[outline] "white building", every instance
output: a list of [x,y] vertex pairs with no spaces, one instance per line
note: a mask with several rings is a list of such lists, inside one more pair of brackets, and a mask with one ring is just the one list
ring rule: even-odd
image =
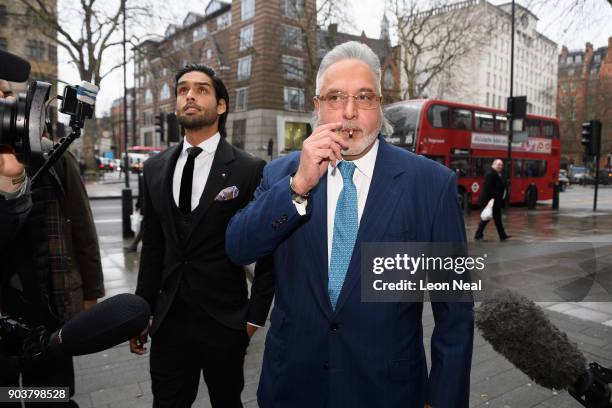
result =
[[[478,21],[486,21],[485,16],[491,24],[486,36],[480,43],[429,83],[422,95],[430,97],[506,110],[506,99],[510,94],[511,3],[494,6],[485,0],[472,0],[460,3],[472,13],[479,13]],[[557,44],[537,31],[538,18],[527,9],[519,5],[515,5],[515,23],[514,81],[513,96],[527,96],[527,113],[549,116],[554,116],[556,111],[556,99],[558,58]],[[436,12],[431,19],[432,25],[437,21],[454,21],[443,14]],[[426,64],[431,56],[423,55],[416,64]],[[456,8],[449,8],[448,13],[457,13]]]

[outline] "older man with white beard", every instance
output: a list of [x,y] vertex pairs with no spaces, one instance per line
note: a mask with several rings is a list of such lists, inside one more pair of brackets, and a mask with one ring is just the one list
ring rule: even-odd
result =
[[457,200],[455,176],[450,170],[432,161],[390,145],[379,132],[383,124],[380,61],[368,46],[355,42],[348,42],[335,47],[322,60],[316,79],[315,115],[317,126],[303,144],[303,150],[267,164],[254,200],[229,222],[226,239],[227,253],[234,263],[247,264],[265,255],[274,254],[276,277],[276,294],[266,346],[258,394],[259,407],[339,407],[410,407],[459,408],[468,406],[473,332],[473,303],[432,302],[436,326],[431,341],[431,370],[428,375],[422,332],[422,302],[404,303],[362,303],[360,287],[361,242],[466,242],[463,218]]

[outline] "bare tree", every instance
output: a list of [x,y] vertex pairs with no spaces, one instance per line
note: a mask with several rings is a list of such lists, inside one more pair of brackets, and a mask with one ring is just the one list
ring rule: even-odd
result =
[[447,0],[435,0],[427,5],[430,9],[422,10],[423,3],[416,0],[388,0],[386,7],[390,22],[401,49],[401,69],[406,82],[403,94],[403,99],[411,99],[423,97],[425,92],[431,85],[435,88],[447,88],[457,84],[455,75],[450,76],[460,60],[490,41],[490,34],[495,24],[487,11],[488,3],[475,0],[462,1],[458,3]]
[[576,90],[571,88],[570,82],[559,84],[559,96],[557,102],[558,115],[560,121],[561,143],[561,154],[569,158],[578,155],[581,149],[580,138],[580,121],[578,117],[577,106]]
[[[68,53],[71,62],[77,68],[81,80],[87,81],[99,85],[105,77],[118,68],[122,67],[123,61],[117,62],[103,69],[109,63],[104,64],[116,48],[122,45],[121,27],[124,5],[126,0],[120,0],[111,5],[107,2],[99,0],[80,0],[62,11],[64,15],[58,15],[55,5],[57,1],[41,0],[15,0],[26,9],[26,29],[34,20],[42,35],[54,42]],[[83,134],[83,156],[89,168],[94,168],[94,142],[96,134],[96,120],[86,121],[86,128]],[[126,13],[132,24],[136,24],[140,18],[152,18],[150,11],[155,8],[146,5],[146,1],[139,1],[137,5],[126,7]]]

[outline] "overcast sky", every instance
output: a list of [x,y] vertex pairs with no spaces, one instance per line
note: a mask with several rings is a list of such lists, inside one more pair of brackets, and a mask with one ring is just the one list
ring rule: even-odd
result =
[[[561,46],[565,45],[572,49],[584,49],[585,42],[591,42],[595,48],[607,46],[609,36],[612,36],[612,8],[606,0],[517,0],[517,3],[529,8],[539,19],[538,30]],[[362,30],[370,37],[379,38],[382,17],[384,12],[383,0],[349,0],[350,7],[346,12],[353,22],[351,27],[339,28],[359,34]],[[112,101],[122,95],[123,89],[121,69],[116,71],[103,80],[97,102],[97,111],[98,115],[108,112]],[[164,11],[169,21],[180,23],[189,11],[203,13],[209,0],[174,0],[171,7]],[[68,62],[67,54],[60,47],[59,62],[59,78],[70,83],[78,82],[78,75]],[[117,47],[109,61],[104,64],[109,67],[122,56],[121,48]],[[133,71],[131,65],[128,70],[128,87],[133,85]],[[156,34],[163,34],[166,24],[160,24],[155,28]],[[509,2],[504,0],[488,0],[495,5]],[[164,0],[152,0],[166,6],[170,3]],[[66,0],[60,0],[60,13]]]

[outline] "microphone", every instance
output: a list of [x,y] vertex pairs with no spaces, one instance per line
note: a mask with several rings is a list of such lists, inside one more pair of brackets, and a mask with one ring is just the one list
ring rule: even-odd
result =
[[71,356],[76,356],[95,353],[112,347],[139,335],[148,326],[150,317],[150,309],[147,301],[136,295],[126,293],[117,295],[109,298],[80,313],[70,320],[59,330],[50,335],[47,345],[47,352],[52,355]]
[[491,344],[494,350],[501,354],[536,383],[547,389],[566,390],[585,407],[594,408],[612,408],[611,393],[608,384],[612,382],[612,370],[604,368],[595,363],[587,364],[586,359],[574,343],[570,342],[567,336],[551,323],[541,308],[528,298],[508,290],[504,290],[486,298],[475,311],[475,322],[485,340]]
[[13,82],[23,82],[27,81],[30,74],[31,67],[29,62],[13,54],[0,50],[0,79],[2,79]]

